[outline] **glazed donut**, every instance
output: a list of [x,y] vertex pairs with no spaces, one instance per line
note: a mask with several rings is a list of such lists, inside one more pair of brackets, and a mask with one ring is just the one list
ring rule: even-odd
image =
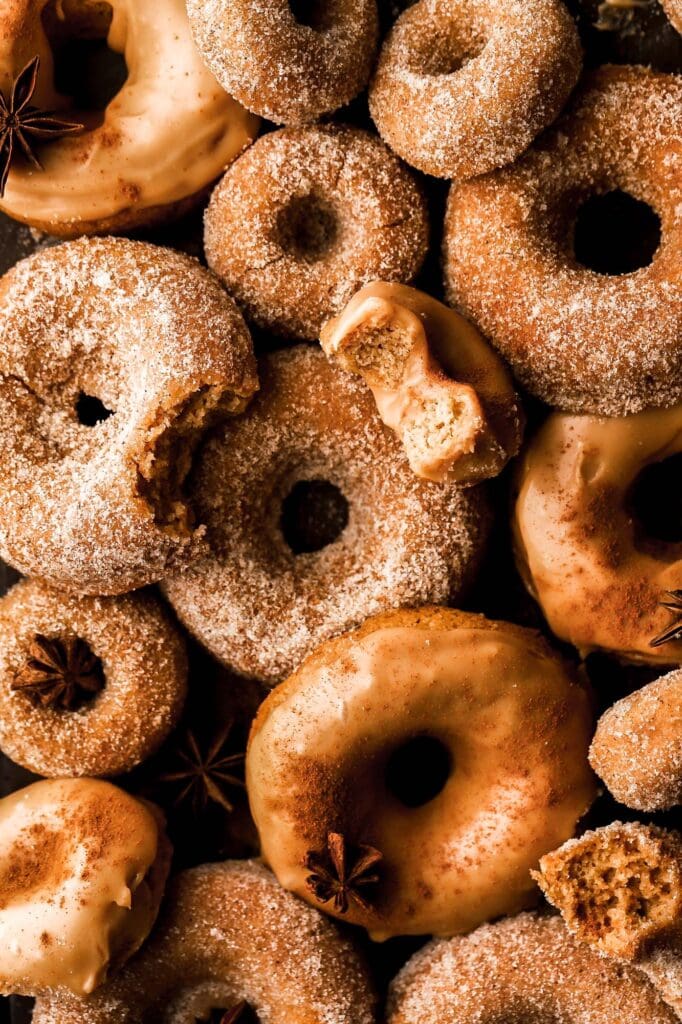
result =
[[[533,394],[563,411],[621,415],[681,401],[682,394],[682,78],[635,67],[606,66],[588,75],[571,111],[515,166],[453,188],[449,196],[444,243],[446,283],[450,302],[479,326],[510,364],[517,378]],[[632,273],[608,276],[580,265],[573,251],[575,215],[588,198],[620,190],[651,206],[661,220],[661,242],[650,264]]]
[[63,992],[37,1000],[32,1024],[136,1024],[142,1019],[177,1024],[208,1020],[213,1008],[231,1009],[246,1000],[262,1021],[274,1024],[374,1024],[374,998],[367,973],[349,940],[341,936],[327,920],[282,890],[269,871],[255,861],[231,861],[198,867],[181,873],[171,885],[160,920],[151,939],[144,949],[106,988],[84,1001]]
[[528,913],[483,927],[466,937],[432,941],[413,956],[391,985],[388,1008],[388,1024],[522,1024],[532,1021],[548,1024],[677,1024],[677,1018],[665,1005],[647,980],[634,969],[614,964],[574,941],[558,917],[543,917]]
[[18,264],[0,282],[0,489],[4,498],[0,519],[0,555],[22,573],[36,576],[64,590],[113,595],[147,584],[206,551],[202,527],[195,527],[182,490],[194,446],[205,423],[218,415],[241,412],[257,385],[250,335],[235,306],[212,276],[185,255],[138,242],[113,238],[80,240],[38,252]]
[[378,40],[378,18],[376,0],[328,0],[323,4],[300,3],[295,6],[285,0],[271,0],[266,5],[254,0],[218,0],[208,5],[203,0],[188,0],[187,9],[197,43],[208,65],[225,89],[249,109],[279,124],[313,121],[349,102],[363,89],[369,79]]
[[6,756],[36,774],[48,776],[113,776],[129,771],[157,749],[179,719],[186,691],[187,659],[183,639],[159,601],[148,593],[108,599],[70,597],[31,580],[18,583],[0,602],[0,748]]
[[[0,208],[14,218],[61,237],[128,230],[179,215],[197,203],[230,162],[256,137],[258,121],[222,90],[202,60],[192,40],[184,0],[111,0],[107,3],[77,0],[12,0],[0,12],[0,89],[7,96],[16,75],[35,54],[41,58],[40,74],[32,104],[85,125],[84,131],[39,148],[42,174],[27,162],[14,163]],[[110,49],[125,56],[129,78],[103,111],[70,110],[71,101],[57,92],[53,84],[55,60],[52,50],[74,37],[105,38]]]
[[662,5],[664,10],[672,24],[676,28],[678,32],[682,33],[682,0],[661,0]]
[[524,422],[523,410],[506,367],[475,328],[455,312],[424,293],[399,284],[375,282],[358,291],[340,315],[324,325],[320,338],[324,351],[343,368],[361,376],[372,390],[381,419],[399,436],[413,472],[429,480],[469,483],[496,475],[519,449]]
[[600,719],[590,751],[590,763],[615,799],[629,807],[649,812],[671,809],[682,804],[682,670],[675,670],[614,704]]
[[668,602],[667,592],[682,588],[682,548],[680,543],[652,537],[638,513],[633,496],[650,468],[682,453],[682,405],[668,410],[652,410],[627,417],[610,419],[552,413],[525,452],[518,473],[518,489],[513,520],[513,536],[517,565],[530,593],[537,599],[554,635],[575,645],[584,656],[595,648],[610,651],[627,661],[668,665],[682,662],[682,637],[661,643],[670,625],[670,613],[662,602]]
[[420,268],[428,247],[428,220],[424,199],[413,178],[381,141],[361,130],[339,126],[316,126],[276,131],[261,138],[229,170],[213,194],[205,219],[206,258],[253,322],[276,333],[304,339],[317,339],[323,323],[342,308],[358,288],[375,279],[410,281]]
[[561,0],[508,0],[503,6],[494,0],[420,0],[400,16],[383,44],[369,96],[371,115],[383,139],[406,161],[425,173],[461,181],[512,162],[529,146],[533,139],[557,117],[578,79],[582,64],[582,51],[575,24]]
[[0,942],[3,952],[0,964],[0,993],[30,995],[67,989],[81,999],[105,981],[109,973],[124,963],[147,938],[158,912],[171,859],[171,848],[165,836],[160,812],[151,805],[145,805],[109,783],[85,778],[41,781],[0,800]]
[[[394,435],[380,422],[370,391],[360,382],[330,364],[319,349],[300,346],[270,354],[260,362],[262,390],[246,414],[229,422],[205,443],[192,479],[192,501],[207,526],[212,555],[166,580],[163,587],[181,620],[214,655],[237,672],[273,684],[285,678],[322,641],[359,623],[365,616],[394,607],[456,599],[469,582],[480,559],[487,530],[487,506],[480,492],[420,481],[411,471]],[[321,523],[313,522],[316,543],[298,545],[287,528],[287,509],[301,507],[301,519],[310,515],[305,503],[318,504]]]
[[[478,615],[434,607],[392,612],[370,619],[358,630],[324,644],[263,703],[251,729],[246,764],[248,797],[265,859],[283,886],[329,913],[367,928],[372,938],[381,940],[397,935],[465,932],[492,918],[517,911],[533,902],[534,888],[528,871],[559,837],[568,838],[595,795],[586,755],[592,726],[588,694],[537,633],[507,623],[492,622]],[[407,788],[397,772],[401,763],[409,773]]]

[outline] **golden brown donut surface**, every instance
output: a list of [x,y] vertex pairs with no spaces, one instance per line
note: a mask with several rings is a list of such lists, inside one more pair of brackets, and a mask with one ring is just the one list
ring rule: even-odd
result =
[[678,32],[682,33],[682,0],[661,0],[663,8],[671,22]]
[[[592,727],[589,697],[567,667],[535,632],[450,609],[425,608],[388,613],[368,620],[360,629],[324,644],[262,704],[252,728],[247,755],[247,784],[252,813],[260,834],[263,855],[284,887],[329,913],[367,928],[373,938],[432,933],[446,935],[470,930],[484,921],[528,906],[535,897],[529,870],[560,836],[569,837],[594,797],[594,783],[586,758]],[[445,764],[436,786],[418,801],[391,783],[397,759],[416,741],[437,747]],[[346,847],[346,878],[368,848],[378,853],[355,888],[350,880],[339,896],[340,869],[330,856],[340,834]]]

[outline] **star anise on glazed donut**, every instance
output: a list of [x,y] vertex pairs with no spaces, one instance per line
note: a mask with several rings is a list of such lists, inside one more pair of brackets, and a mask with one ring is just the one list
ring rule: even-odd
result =
[[37,109],[29,103],[35,91],[40,63],[40,59],[37,55],[22,70],[14,80],[8,98],[0,91],[0,198],[4,195],[10,168],[18,145],[26,158],[36,169],[42,170],[42,166],[33,149],[29,139],[47,142],[83,130],[83,125],[58,118],[53,112]]
[[37,634],[30,645],[25,663],[18,671],[11,686],[11,690],[26,693],[42,706],[51,706],[64,710],[72,710],[86,698],[97,693],[104,688],[105,681],[101,662],[92,651],[87,642],[76,636],[60,638],[48,638],[41,634]]
[[230,750],[230,742],[234,722],[229,722],[208,745],[204,751],[192,730],[188,730],[180,747],[176,750],[177,770],[159,775],[159,782],[179,784],[180,790],[175,801],[177,805],[189,799],[196,815],[200,815],[210,802],[214,802],[228,812],[233,812],[234,806],[226,792],[231,788],[244,788],[243,778],[236,773],[243,764],[245,756],[243,751]]
[[674,613],[675,617],[673,622],[650,641],[650,646],[655,648],[670,642],[682,639],[682,590],[664,591],[665,600],[660,601],[659,604],[663,607]]
[[371,909],[370,904],[359,890],[379,882],[379,874],[375,869],[384,856],[376,849],[367,845],[359,845],[350,854],[343,834],[330,832],[327,838],[327,851],[323,854],[313,851],[306,854],[304,865],[311,873],[306,879],[306,885],[320,903],[325,903],[333,900],[334,909],[339,913],[343,914],[347,912],[351,902],[355,902],[360,908],[366,911]]

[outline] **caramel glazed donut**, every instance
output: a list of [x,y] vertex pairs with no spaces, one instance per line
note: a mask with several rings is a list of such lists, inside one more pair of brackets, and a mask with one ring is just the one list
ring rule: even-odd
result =
[[[452,188],[448,202],[444,248],[448,301],[475,322],[511,365],[517,379],[540,399],[564,411],[621,415],[682,400],[682,78],[635,67],[606,66],[587,76],[569,113],[514,166]],[[618,189],[651,206],[660,219],[661,241],[649,265],[630,273],[610,277],[579,264],[572,247],[577,212],[588,198]]]
[[[532,903],[536,894],[529,872],[540,856],[574,833],[576,823],[594,799],[594,783],[586,757],[592,726],[589,694],[537,633],[515,626],[444,608],[397,611],[368,620],[359,630],[323,644],[290,679],[274,690],[261,707],[252,728],[247,752],[246,773],[251,810],[260,834],[263,855],[283,886],[329,913],[367,928],[372,938],[465,932],[489,919],[518,911]],[[414,765],[433,765],[415,785]]]
[[512,162],[529,146],[533,139],[557,117],[577,81],[582,65],[582,52],[575,24],[561,0],[507,0],[502,6],[495,0],[422,0],[401,14],[383,45],[369,97],[371,114],[382,137],[402,158],[425,173],[461,181]]
[[164,1024],[192,1024],[210,1019],[212,1009],[235,1009],[245,1000],[260,1020],[272,1024],[374,1024],[375,1000],[366,970],[348,939],[340,935],[329,921],[281,889],[269,871],[255,861],[230,861],[197,867],[179,874],[170,887],[157,928],[139,955],[103,989],[84,1001],[66,993],[51,994],[37,1001],[32,1024],[138,1024],[142,1020]]
[[[469,582],[480,559],[487,530],[487,506],[481,490],[423,481],[413,474],[397,439],[379,418],[371,392],[359,381],[329,363],[318,347],[298,346],[268,355],[260,363],[262,390],[245,414],[225,423],[202,447],[191,481],[191,500],[207,529],[211,555],[163,582],[165,592],[183,622],[217,658],[240,673],[273,684],[282,680],[322,641],[357,624],[368,615],[395,607],[456,599]],[[320,522],[313,522],[312,537],[299,537],[286,523],[298,510],[305,521],[307,501],[320,505]]]
[[654,486],[650,474],[668,461],[674,467],[682,451],[682,404],[667,410],[652,410],[621,419],[551,414],[525,453],[518,471],[518,491],[513,520],[513,539],[517,565],[528,589],[539,603],[554,635],[575,645],[584,655],[598,648],[613,652],[624,660],[665,665],[682,663],[682,642],[669,609],[676,605],[674,592],[682,587],[682,541],[658,539],[647,525],[647,512],[640,507],[641,494]]
[[[85,127],[82,133],[60,139],[39,150],[43,173],[26,163],[14,163],[0,208],[14,218],[55,235],[69,237],[87,233],[127,230],[180,214],[200,200],[207,188],[257,133],[258,121],[223,91],[204,64],[192,40],[184,0],[111,0],[107,3],[79,0],[4,0],[0,14],[0,89],[8,96],[13,78],[35,54],[42,60],[33,104],[41,109],[54,110]],[[105,38],[110,49],[125,56],[129,78],[103,111],[91,112],[71,109],[70,99],[58,93],[54,84],[55,52],[73,37]]]
[[117,594],[152,582],[206,551],[202,527],[195,527],[181,490],[201,428],[215,416],[241,412],[258,383],[249,332],[232,301],[211,275],[185,255],[138,242],[112,238],[79,240],[39,252],[16,265],[0,282],[0,491],[4,497],[0,525],[0,555],[20,571],[72,592]]

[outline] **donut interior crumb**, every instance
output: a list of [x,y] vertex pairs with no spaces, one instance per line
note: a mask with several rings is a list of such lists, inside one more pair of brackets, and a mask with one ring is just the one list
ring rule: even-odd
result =
[[347,334],[342,352],[343,362],[348,370],[364,375],[370,371],[373,383],[378,383],[388,388],[396,388],[401,382],[409,354],[414,345],[414,338],[407,332],[403,331],[392,325],[385,325],[373,327],[362,325]]

